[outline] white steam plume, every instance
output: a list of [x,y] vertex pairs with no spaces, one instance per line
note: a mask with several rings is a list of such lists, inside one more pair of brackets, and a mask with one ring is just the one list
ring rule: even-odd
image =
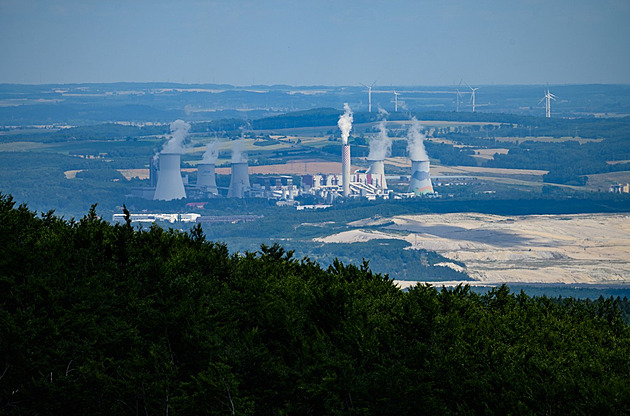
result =
[[206,150],[202,157],[202,163],[213,164],[215,163],[218,157],[218,149],[219,141],[215,139],[207,143]]
[[338,125],[341,131],[342,144],[347,146],[350,132],[352,128],[353,118],[353,114],[348,104],[344,102],[344,114],[341,115],[338,121]]
[[368,156],[368,160],[383,160],[391,154],[392,142],[391,138],[389,138],[386,126],[387,121],[386,118],[389,115],[387,111],[383,109],[379,109],[381,120],[378,125],[379,131],[378,135],[369,141],[370,151]]
[[247,162],[247,156],[244,151],[244,147],[245,143],[242,139],[238,140],[234,140],[232,143],[232,154],[231,163],[243,163]]
[[183,150],[188,133],[190,129],[190,124],[182,120],[178,119],[170,124],[171,133],[171,137],[162,150],[162,153],[183,153]]
[[425,135],[421,133],[421,126],[418,120],[413,116],[407,135],[408,144],[407,148],[410,159],[414,161],[420,161],[429,160],[429,158],[424,145]]

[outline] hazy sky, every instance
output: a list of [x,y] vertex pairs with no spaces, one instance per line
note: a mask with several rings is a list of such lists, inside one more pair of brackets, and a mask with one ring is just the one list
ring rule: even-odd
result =
[[430,1],[226,0],[0,0],[0,83],[52,83],[142,81],[164,81],[194,83],[325,85],[354,85],[376,81],[380,85],[452,85],[463,79],[470,84],[517,84],[630,83],[630,0],[452,0]]

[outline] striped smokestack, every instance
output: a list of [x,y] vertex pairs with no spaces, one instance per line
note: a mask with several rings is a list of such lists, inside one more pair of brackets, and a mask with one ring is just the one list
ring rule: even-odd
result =
[[343,196],[347,197],[350,193],[350,174],[351,164],[350,148],[348,142],[349,135],[352,128],[353,114],[347,103],[344,103],[344,113],[339,117],[338,124],[341,132],[342,150],[342,176]]
[[350,192],[350,187],[351,165],[350,145],[344,144],[342,147],[342,174],[343,196],[345,197],[349,196]]

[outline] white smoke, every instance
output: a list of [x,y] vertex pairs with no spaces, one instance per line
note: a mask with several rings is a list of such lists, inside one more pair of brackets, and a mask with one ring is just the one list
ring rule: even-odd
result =
[[410,159],[414,161],[420,161],[429,160],[429,158],[424,145],[425,135],[420,132],[422,127],[417,119],[413,116],[407,135],[408,144],[407,148]]
[[247,156],[244,151],[245,143],[242,139],[232,141],[232,154],[231,163],[243,163],[247,162]]
[[350,132],[352,128],[353,118],[353,114],[348,104],[344,102],[344,114],[341,115],[338,121],[338,125],[341,131],[342,144],[347,146]]
[[176,153],[180,154],[183,153],[186,138],[190,129],[190,124],[182,120],[178,119],[170,124],[171,133],[170,138],[163,148],[161,153]]
[[206,150],[202,157],[202,163],[213,164],[215,163],[218,157],[218,149],[219,141],[215,139],[207,143]]
[[385,109],[379,109],[381,120],[378,125],[379,131],[378,135],[369,141],[370,151],[368,156],[368,160],[382,160],[391,155],[392,141],[388,134],[386,126],[387,121],[386,118],[389,114]]

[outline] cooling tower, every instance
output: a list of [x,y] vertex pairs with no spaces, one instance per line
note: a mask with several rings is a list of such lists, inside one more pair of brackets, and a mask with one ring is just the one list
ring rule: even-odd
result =
[[232,163],[231,168],[231,180],[228,192],[228,197],[243,198],[245,191],[249,190],[250,186],[248,171],[248,165],[245,161],[241,163]]
[[351,160],[350,149],[350,145],[346,144],[342,146],[342,176],[343,196],[347,197],[350,193]]
[[384,160],[367,160],[370,166],[366,173],[371,175],[373,179],[372,184],[384,190],[387,189],[387,185],[385,177],[384,166]]
[[409,192],[413,192],[417,195],[430,193],[434,192],[431,181],[430,176],[430,164],[429,160],[417,161],[412,161],[412,175],[410,179]]
[[214,194],[218,194],[215,175],[215,164],[203,163],[198,164],[197,183],[198,187],[204,187],[207,192]]
[[161,153],[159,156],[159,167],[157,184],[153,200],[162,200],[167,201],[177,199],[186,198],[186,195],[180,170],[180,163],[181,155],[178,153]]

